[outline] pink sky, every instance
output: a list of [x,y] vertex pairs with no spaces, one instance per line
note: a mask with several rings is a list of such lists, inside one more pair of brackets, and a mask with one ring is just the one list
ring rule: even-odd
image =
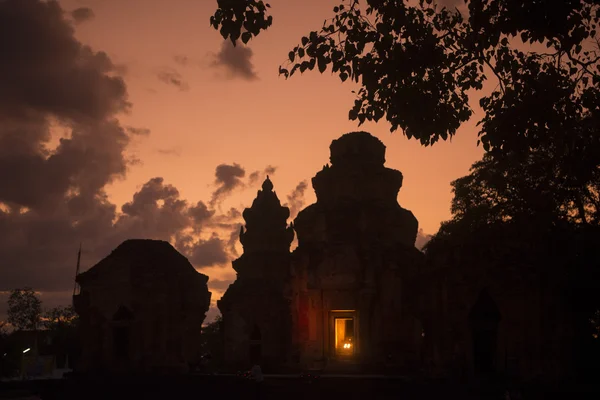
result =
[[[311,0],[305,1],[271,0],[275,22],[272,28],[250,43],[253,54],[252,61],[259,79],[251,82],[240,79],[219,79],[219,71],[208,67],[211,53],[218,53],[223,39],[207,24],[217,4],[213,1],[183,0],[73,1],[63,0],[65,10],[86,4],[93,9],[96,18],[78,26],[77,35],[81,41],[107,53],[115,63],[126,65],[126,79],[133,108],[131,115],[121,117],[125,124],[150,128],[151,135],[137,140],[134,153],[143,163],[130,169],[126,180],[113,185],[108,192],[118,205],[128,200],[136,189],[150,178],[160,176],[178,188],[185,199],[209,199],[216,164],[236,162],[249,169],[261,169],[268,164],[278,167],[274,180],[276,190],[281,194],[290,192],[299,181],[310,178],[328,162],[330,142],[344,133],[355,130],[366,130],[381,139],[387,147],[387,166],[403,172],[406,180],[398,198],[402,206],[413,211],[425,232],[434,233],[442,220],[449,218],[450,182],[468,172],[468,167],[484,153],[476,145],[475,115],[472,123],[465,124],[453,140],[427,148],[397,132],[391,134],[387,123],[357,125],[346,117],[353,102],[353,84],[343,84],[327,71],[322,75],[312,72],[286,80],[277,74],[277,68],[302,35],[319,27],[337,1]],[[189,91],[183,91],[159,81],[155,75],[163,68],[173,68],[189,85]],[[256,192],[251,190],[234,196],[233,203],[249,205]],[[173,58],[179,55],[187,56],[199,65],[179,66]],[[160,155],[159,150],[173,150],[173,155]],[[306,200],[314,202],[314,194],[309,190]]]
[[[141,161],[131,166],[125,178],[106,187],[111,200],[119,206],[132,199],[133,194],[151,178],[160,177],[177,188],[182,198],[194,203],[200,200],[208,202],[214,189],[216,165],[237,163],[248,171],[262,170],[268,165],[277,166],[277,172],[271,177],[282,204],[300,181],[308,180],[328,162],[330,142],[349,131],[365,130],[378,137],[387,147],[387,165],[404,173],[404,184],[398,199],[400,204],[413,212],[425,233],[435,233],[442,221],[450,217],[451,181],[467,174],[470,165],[481,157],[484,151],[476,146],[476,121],[481,118],[474,98],[473,108],[477,111],[470,122],[462,126],[455,138],[426,148],[398,132],[391,134],[387,123],[358,125],[348,120],[348,112],[354,101],[352,82],[343,84],[327,70],[324,74],[309,72],[287,80],[277,75],[277,68],[303,35],[320,28],[339,0],[272,0],[273,27],[249,43],[252,54],[251,60],[257,79],[251,80],[228,76],[226,69],[210,67],[224,40],[209,25],[209,18],[216,8],[216,0],[60,0],[67,13],[79,7],[91,7],[95,17],[76,25],[76,38],[96,51],[105,51],[115,64],[123,65],[132,113],[118,117],[123,125],[150,129],[150,135],[138,135],[128,149],[130,155]],[[234,191],[221,206],[223,210],[250,206],[260,182],[254,186]],[[221,266],[200,269],[214,280],[233,276],[231,263]],[[182,82],[181,88],[157,79],[161,75],[178,73]],[[310,186],[305,195],[305,206],[316,200]],[[213,301],[223,294],[213,288]],[[175,61],[187,57],[187,66]]]

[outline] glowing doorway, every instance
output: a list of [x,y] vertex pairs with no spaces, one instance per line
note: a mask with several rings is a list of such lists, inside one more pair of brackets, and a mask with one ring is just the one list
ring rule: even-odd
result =
[[335,351],[337,355],[344,356],[350,356],[354,354],[355,343],[354,326],[354,318],[344,317],[346,318],[334,318],[334,327],[335,331],[334,335],[335,339]]

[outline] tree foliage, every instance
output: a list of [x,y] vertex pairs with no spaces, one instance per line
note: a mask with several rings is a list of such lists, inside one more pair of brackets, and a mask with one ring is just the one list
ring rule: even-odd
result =
[[45,310],[42,317],[42,324],[45,329],[58,332],[59,331],[75,327],[78,321],[78,316],[72,306],[59,306],[57,307]]
[[41,307],[42,303],[38,296],[31,288],[26,287],[19,289],[14,289],[11,293],[8,300],[8,321],[16,330],[34,330],[38,328],[40,322],[41,312]]
[[[600,69],[598,26],[600,19],[599,6],[597,0],[465,0],[466,9],[461,12],[440,6],[431,0],[408,1],[404,0],[345,0],[333,9],[333,17],[326,20],[321,28],[306,35],[289,53],[287,62],[278,69],[286,78],[316,68],[322,73],[329,69],[343,81],[350,80],[361,84],[354,106],[349,112],[349,118],[360,122],[387,119],[393,132],[400,127],[408,138],[415,138],[425,145],[451,138],[462,124],[474,114],[469,105],[470,96],[483,88],[483,81],[493,79],[498,84],[491,94],[480,96],[479,103],[485,114],[479,122],[479,139],[485,149],[506,152],[535,148],[551,139],[559,143],[556,150],[573,147],[572,137],[598,124]],[[225,38],[235,42],[241,37],[244,44],[271,26],[272,20],[268,5],[260,1],[238,0],[217,0],[218,8],[209,23]]]
[[[588,164],[582,154],[572,154],[572,161],[557,157],[555,149],[539,148],[526,154],[510,153],[500,158],[487,154],[472,166],[470,174],[452,182],[454,196],[451,208],[454,219],[465,219],[474,224],[487,224],[512,220],[543,221],[555,225],[560,222],[600,225],[600,169],[592,167],[585,169]],[[595,152],[600,151],[597,142]]]
[[513,152],[500,156],[494,156],[490,153],[485,154],[481,160],[473,164],[469,174],[452,182],[453,199],[451,205],[452,219],[443,223],[439,231],[425,248],[428,253],[446,251],[444,242],[464,242],[466,237],[477,237],[480,241],[485,237],[484,230],[494,238],[509,232],[513,239],[503,238],[519,242],[532,243],[534,237],[543,237],[545,231],[575,229],[579,226],[587,226],[597,230],[600,226],[600,169],[594,165],[595,159],[600,152],[600,139],[592,135],[587,137],[586,150],[581,152],[558,152],[552,142],[524,154]]

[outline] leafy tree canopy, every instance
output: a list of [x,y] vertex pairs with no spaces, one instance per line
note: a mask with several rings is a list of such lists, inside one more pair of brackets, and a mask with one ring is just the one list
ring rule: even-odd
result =
[[554,144],[546,144],[525,154],[512,152],[500,157],[493,157],[489,152],[471,167],[470,174],[451,182],[454,195],[451,205],[452,219],[442,224],[440,230],[426,247],[428,252],[453,236],[452,242],[464,241],[469,235],[483,240],[482,229],[494,236],[502,236],[498,229],[512,236],[517,242],[530,241],[533,236],[540,237],[541,231],[572,229],[584,226],[589,228],[586,232],[600,228],[600,169],[594,166],[596,154],[600,154],[600,141],[595,137],[590,137],[586,144],[590,148],[584,152],[565,153],[559,157]]
[[[480,96],[479,103],[485,113],[479,123],[479,139],[485,150],[503,153],[532,149],[550,140],[558,144],[555,149],[561,152],[577,146],[573,138],[598,126],[599,105],[600,61],[598,28],[600,8],[597,0],[465,0],[466,10],[449,9],[432,0],[345,0],[333,9],[333,17],[326,20],[321,28],[307,34],[289,53],[287,64],[279,67],[279,73],[287,78],[299,71],[318,69],[322,73],[329,69],[343,81],[351,80],[360,84],[355,103],[349,114],[350,120],[377,121],[385,117],[394,132],[400,127],[408,138],[416,138],[424,145],[451,138],[462,124],[474,114],[469,105],[470,96],[481,90],[485,80],[493,79],[498,84],[492,93]],[[254,0],[217,0],[218,7],[209,23],[234,44],[240,39],[245,43],[270,27],[273,22],[268,3]]]
[[49,309],[44,312],[42,318],[42,323],[45,329],[53,331],[58,331],[64,328],[70,328],[75,326],[78,320],[78,316],[74,310],[72,306],[59,306],[54,308]]
[[8,322],[18,330],[33,330],[37,329],[40,322],[41,312],[41,307],[42,303],[38,296],[31,288],[26,287],[19,289],[14,289],[11,293],[8,300]]

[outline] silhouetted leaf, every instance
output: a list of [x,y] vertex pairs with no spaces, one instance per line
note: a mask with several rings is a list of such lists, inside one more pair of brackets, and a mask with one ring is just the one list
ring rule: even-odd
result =
[[244,44],[247,44],[250,39],[251,39],[252,35],[252,34],[248,32],[243,32],[245,33],[242,33],[241,37]]

